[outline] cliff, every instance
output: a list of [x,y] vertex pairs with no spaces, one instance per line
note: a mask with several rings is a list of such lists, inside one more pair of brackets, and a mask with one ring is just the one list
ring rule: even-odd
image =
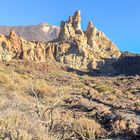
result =
[[100,69],[105,69],[106,65],[109,68],[112,64],[113,63],[117,61],[121,54],[121,52],[111,40],[109,40],[105,34],[101,32],[90,22],[89,23],[86,31],[83,31],[81,27],[81,15],[80,11],[76,11],[73,17],[71,15],[67,21],[62,21],[61,26],[61,28],[59,36],[57,40],[52,42],[48,44],[47,52],[50,58],[53,58],[62,63],[66,64],[71,67],[77,69],[86,69],[91,70]]

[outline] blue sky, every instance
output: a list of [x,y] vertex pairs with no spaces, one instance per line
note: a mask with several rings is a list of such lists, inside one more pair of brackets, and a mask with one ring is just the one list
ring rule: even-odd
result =
[[140,53],[140,0],[0,0],[1,9],[0,14],[0,25],[27,25],[38,24],[42,22],[46,22],[53,25],[59,25],[61,20],[66,20],[68,16],[73,14],[75,10],[79,9],[80,11],[81,9],[82,17],[82,27],[85,29],[89,20],[94,22],[93,23],[97,26],[97,28],[106,33],[110,39],[122,50],[126,50],[132,52]]

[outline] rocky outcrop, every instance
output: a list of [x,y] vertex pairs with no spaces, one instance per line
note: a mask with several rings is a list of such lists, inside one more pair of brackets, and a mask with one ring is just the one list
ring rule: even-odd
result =
[[7,61],[13,59],[22,59],[32,61],[46,61],[45,54],[45,45],[41,43],[35,42],[30,42],[25,40],[19,36],[12,30],[8,36],[0,35],[0,49],[1,57],[0,59],[3,60]]
[[103,58],[119,58],[120,54],[121,54],[119,50],[112,41],[110,41],[106,35],[102,32],[98,31],[98,29],[94,26],[92,22],[89,22],[86,33],[87,37],[87,39],[89,46]]
[[118,60],[114,65],[114,70],[115,68],[117,73],[116,74],[132,75],[140,75],[140,54],[134,54],[127,52],[126,52],[122,53],[122,54]]
[[[80,11],[76,11],[73,17],[71,15],[67,21],[62,21],[61,26],[59,37],[57,41],[50,44],[49,45],[50,48],[52,44],[52,47],[55,52],[55,59],[60,62],[66,64],[70,67],[77,69],[86,69],[90,70],[99,69],[103,71],[113,70],[112,69],[111,65],[118,59],[121,54],[121,53],[114,43],[109,40],[105,35],[105,34],[99,31],[98,30],[90,21],[86,31],[81,30],[81,18]],[[54,48],[55,45],[55,50]]]
[[84,34],[81,28],[81,18],[80,11],[76,11],[74,15],[75,16],[70,16],[68,20],[69,21],[64,22],[66,21],[62,21],[61,26],[61,28],[59,36],[59,41],[64,41],[71,38],[75,38],[77,34],[83,35]]
[[81,30],[81,13],[78,9],[78,12],[77,10],[72,18],[72,24],[76,32],[77,31]]
[[[89,23],[86,31],[83,31],[81,27],[81,12],[77,10],[74,14],[74,16],[70,16],[68,20],[66,21],[62,21],[61,26],[60,32],[58,38],[50,42],[46,43],[34,42],[28,41],[19,36],[14,32],[16,31],[11,31],[9,35],[7,36],[2,35],[0,36],[1,54],[1,60],[22,59],[32,61],[45,61],[49,59],[55,61],[55,60],[62,63],[67,65],[67,66],[75,69],[86,70],[100,70],[100,72],[108,72],[113,71],[112,64],[120,57],[121,53],[114,43],[109,40],[105,35],[105,34],[101,32],[90,22]],[[42,25],[43,30],[47,30],[49,29],[44,27],[46,27],[46,25]]]

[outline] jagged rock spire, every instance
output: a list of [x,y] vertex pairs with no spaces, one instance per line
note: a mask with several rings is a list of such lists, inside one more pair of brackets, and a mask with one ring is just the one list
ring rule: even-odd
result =
[[72,16],[69,16],[68,23],[72,23]]
[[[14,44],[18,42],[20,42],[20,36],[17,35],[15,31],[16,30],[11,29],[11,30],[8,36],[8,39],[14,43]],[[19,46],[20,46],[20,45],[19,44]]]
[[11,30],[9,34],[10,35],[8,36],[12,38],[17,36],[16,32],[12,29]]
[[87,28],[87,32],[91,32],[90,31],[94,26],[92,21],[89,21]]
[[81,30],[81,22],[82,18],[81,20],[81,14],[80,10],[78,10],[74,13],[73,20],[73,26],[75,30],[75,31],[80,30]]
[[61,40],[66,40],[70,38],[71,37],[75,37],[75,35],[79,33],[83,33],[82,29],[81,28],[81,13],[78,9],[74,14],[74,16],[70,16],[68,20],[66,21],[61,22],[61,28],[59,36],[60,41]]

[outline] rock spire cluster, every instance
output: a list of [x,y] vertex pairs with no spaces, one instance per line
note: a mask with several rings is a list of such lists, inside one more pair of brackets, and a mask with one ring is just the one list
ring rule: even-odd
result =
[[92,22],[89,22],[86,31],[83,31],[81,27],[81,13],[79,10],[74,13],[74,16],[70,16],[67,21],[62,21],[61,24],[59,36],[58,38],[50,42],[45,43],[37,42],[26,41],[26,40],[19,36],[12,30],[8,36],[0,35],[0,55],[1,60],[22,59],[32,61],[46,61],[49,59],[53,61],[58,61],[70,67],[75,69],[86,70],[107,70],[112,70],[111,65],[120,57],[121,53],[114,43],[109,40],[104,33],[100,32],[93,24]]
[[[112,41],[108,39],[106,35],[98,30],[93,24],[91,21],[88,23],[87,30],[83,31],[81,27],[81,12],[77,10],[74,14],[74,16],[70,16],[68,20],[66,21],[62,21],[61,26],[61,28],[59,36],[57,43],[52,43],[54,47],[55,45],[56,47],[56,52],[60,55],[55,56],[55,60],[56,59],[62,63],[67,64],[71,67],[78,69],[91,69],[89,70],[97,69],[101,69],[107,66],[108,67],[113,63],[120,57],[121,53],[119,50]],[[63,51],[61,51],[62,49],[63,47]]]

